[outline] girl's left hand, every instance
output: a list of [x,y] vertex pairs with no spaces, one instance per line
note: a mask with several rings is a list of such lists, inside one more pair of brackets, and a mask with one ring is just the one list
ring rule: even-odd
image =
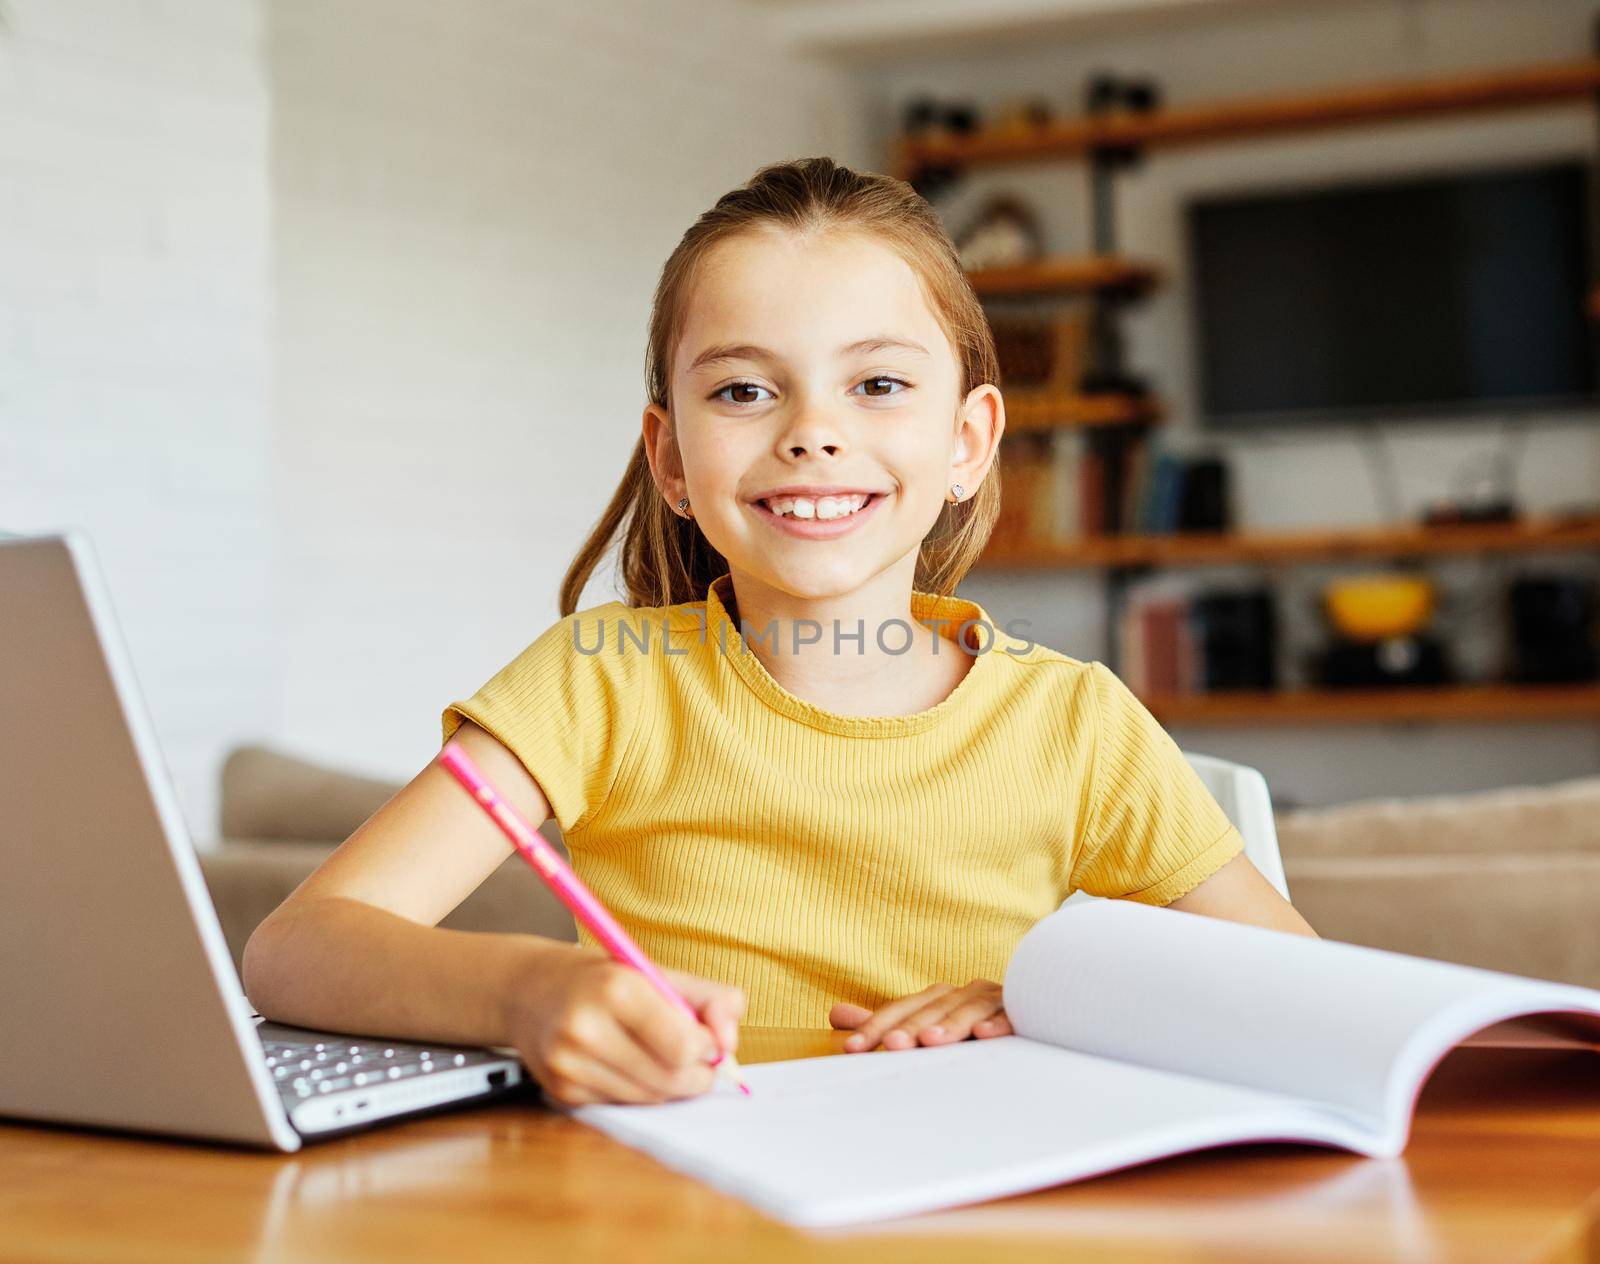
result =
[[970,1035],[979,1039],[1014,1034],[1002,1005],[1001,985],[987,980],[974,980],[962,988],[938,983],[913,996],[897,998],[875,1011],[841,1001],[830,1010],[830,1024],[836,1029],[855,1029],[844,1045],[847,1052],[872,1050],[881,1042],[886,1050],[903,1050],[922,1045],[938,1045],[966,1039]]

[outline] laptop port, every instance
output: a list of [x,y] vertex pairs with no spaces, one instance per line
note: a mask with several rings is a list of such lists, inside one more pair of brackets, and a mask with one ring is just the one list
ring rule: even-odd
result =
[[504,1069],[489,1072],[487,1078],[488,1085],[492,1088],[500,1088],[506,1085],[508,1078],[508,1071]]

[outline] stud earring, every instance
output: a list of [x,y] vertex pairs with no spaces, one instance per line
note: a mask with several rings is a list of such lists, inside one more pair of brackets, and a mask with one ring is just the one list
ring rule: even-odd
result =
[[680,512],[687,514],[689,503],[689,498],[683,496],[677,503],[677,507]]
[[958,483],[952,485],[951,491],[958,502],[964,495],[964,489],[962,485]]

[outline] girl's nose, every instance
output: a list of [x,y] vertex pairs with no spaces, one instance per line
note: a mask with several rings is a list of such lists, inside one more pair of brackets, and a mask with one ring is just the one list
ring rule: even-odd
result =
[[790,456],[795,457],[803,456],[809,452],[816,452],[828,455],[838,455],[842,449],[841,445],[830,443],[821,443],[810,445],[799,443],[790,443],[787,449]]
[[822,409],[809,408],[798,411],[783,429],[780,438],[780,449],[791,458],[811,454],[835,456],[846,451],[847,443],[843,428]]

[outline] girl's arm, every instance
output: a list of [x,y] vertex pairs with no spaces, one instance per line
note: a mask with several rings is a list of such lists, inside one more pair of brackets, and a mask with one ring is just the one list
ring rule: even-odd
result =
[[[266,1017],[300,1026],[472,1044],[509,1044],[509,1021],[504,1007],[515,979],[529,968],[554,965],[575,952],[577,946],[533,935],[486,935],[440,930],[435,925],[510,855],[510,846],[444,770],[432,762],[344,841],[253,933],[243,955],[243,984],[252,1002]],[[551,813],[541,788],[502,745],[474,725],[462,725],[462,745],[527,818],[542,823]]]
[[[844,1050],[852,1052],[874,1048],[880,1042],[890,1050],[960,1041],[970,1034],[980,1039],[1014,1034],[1008,1016],[1004,1013],[1001,983],[975,979],[961,988],[938,983],[915,996],[898,998],[875,1011],[843,1001],[831,1007],[830,1022],[835,1029],[854,1029],[856,1034],[846,1039]],[[1186,894],[1166,906],[1184,911],[1314,937],[1318,934],[1241,852]]]
[[[243,984],[252,1003],[268,1019],[311,1028],[463,1044],[516,1047],[547,1093],[565,1105],[601,1101],[652,1102],[704,1092],[715,1076],[701,1059],[715,1055],[711,1034],[661,997],[643,975],[597,950],[537,935],[449,931],[435,925],[511,854],[511,846],[444,768],[432,761],[316,869],[252,934],[243,956]],[[481,728],[464,721],[455,739],[527,819],[543,824],[552,814],[544,792],[510,750]],[[731,1050],[744,1003],[739,991],[667,969],[668,976]]]
[[1186,894],[1171,902],[1167,907],[1218,918],[1316,937],[1317,933],[1298,912],[1241,852]]

